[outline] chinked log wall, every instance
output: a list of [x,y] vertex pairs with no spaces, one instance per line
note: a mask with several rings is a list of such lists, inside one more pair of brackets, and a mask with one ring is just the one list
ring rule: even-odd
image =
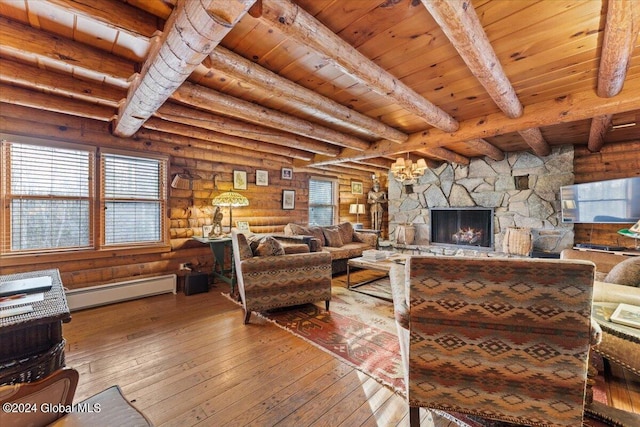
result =
[[[587,150],[586,146],[576,147],[574,153],[574,170],[576,183],[582,183],[630,177],[640,177],[640,140],[631,142],[604,145],[600,152],[592,153]],[[589,242],[597,244],[621,246],[632,246],[632,240],[616,233],[622,226],[615,224],[574,224],[575,242]]]
[[[142,152],[170,155],[170,178],[186,169],[201,176],[204,182],[204,189],[194,191],[171,188],[167,212],[171,250],[162,252],[139,249],[102,257],[92,253],[75,252],[48,256],[32,256],[0,259],[0,275],[39,269],[59,268],[65,287],[72,289],[179,272],[180,263],[190,263],[205,272],[212,268],[212,255],[208,246],[191,239],[193,235],[201,234],[201,225],[210,222],[211,197],[232,189],[233,170],[247,171],[248,190],[235,190],[247,196],[250,206],[233,209],[233,220],[247,220],[254,232],[279,232],[289,222],[306,223],[308,216],[308,180],[310,173],[294,172],[292,180],[281,180],[281,167],[287,165],[270,159],[270,155],[253,152],[252,158],[248,158],[243,150],[226,147],[222,150],[217,144],[206,144],[193,140],[187,146],[185,138],[147,130],[139,131],[140,138],[126,139],[111,136],[106,123],[6,104],[1,104],[0,132],[33,137]],[[355,203],[355,196],[351,195],[351,179],[363,181],[365,196],[371,185],[370,174],[364,173],[359,175],[344,175],[339,178],[340,205],[340,221],[355,221],[355,215],[348,215],[348,203]],[[282,210],[282,193],[284,189],[296,190],[295,210]],[[255,169],[268,170],[270,184],[265,187],[255,185]],[[213,187],[213,175],[218,175],[216,191]],[[228,212],[225,208],[224,226],[228,224]],[[369,226],[368,215],[360,220]]]

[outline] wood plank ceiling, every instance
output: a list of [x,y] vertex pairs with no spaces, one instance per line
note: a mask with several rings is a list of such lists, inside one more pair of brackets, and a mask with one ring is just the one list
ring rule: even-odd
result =
[[587,145],[593,152],[612,142],[637,141],[640,137],[640,4],[633,0],[597,1],[385,0],[0,0],[0,113],[5,116],[19,115],[16,105],[68,114],[111,123],[112,133],[120,137],[147,136],[152,132],[230,145],[252,152],[270,153],[299,168],[347,168],[377,172],[384,172],[396,156],[410,155],[465,164],[474,157],[502,158],[507,152],[529,150],[545,156],[553,146],[564,144]]

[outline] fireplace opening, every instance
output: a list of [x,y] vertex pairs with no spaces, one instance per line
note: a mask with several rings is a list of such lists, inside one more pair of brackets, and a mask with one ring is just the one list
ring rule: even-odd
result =
[[430,209],[431,239],[431,244],[437,244],[461,246],[467,246],[493,248],[493,209],[489,208],[441,208],[441,209]]

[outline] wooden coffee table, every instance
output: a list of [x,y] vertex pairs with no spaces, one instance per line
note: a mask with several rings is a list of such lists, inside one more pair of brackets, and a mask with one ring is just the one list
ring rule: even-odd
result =
[[[354,290],[359,287],[373,282],[387,276],[392,266],[398,264],[403,264],[408,257],[406,254],[395,254],[388,258],[380,260],[371,260],[360,257],[349,259],[347,263],[347,289]],[[378,277],[353,284],[351,282],[351,270],[353,268],[379,271],[385,273]],[[381,298],[386,300],[388,298]]]

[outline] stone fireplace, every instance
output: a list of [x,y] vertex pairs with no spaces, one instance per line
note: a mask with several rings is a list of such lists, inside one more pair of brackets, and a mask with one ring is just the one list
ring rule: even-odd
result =
[[493,249],[493,209],[489,208],[466,208],[462,209],[452,208],[434,208],[430,210],[430,222],[431,226],[430,243],[436,245],[440,244]]
[[395,241],[396,226],[409,224],[415,227],[414,245],[440,244],[460,247],[460,243],[444,243],[448,235],[457,232],[445,231],[439,234],[440,224],[435,222],[431,211],[458,209],[484,209],[493,211],[490,240],[482,242],[490,249],[501,251],[505,231],[510,227],[523,227],[531,229],[535,251],[559,253],[562,249],[573,247],[573,224],[562,224],[560,217],[560,186],[574,184],[573,165],[573,146],[555,146],[549,156],[539,157],[529,152],[507,153],[503,160],[498,161],[487,158],[475,158],[467,165],[445,163],[436,169],[430,169],[409,189],[405,188],[390,175],[388,181],[389,239]]

